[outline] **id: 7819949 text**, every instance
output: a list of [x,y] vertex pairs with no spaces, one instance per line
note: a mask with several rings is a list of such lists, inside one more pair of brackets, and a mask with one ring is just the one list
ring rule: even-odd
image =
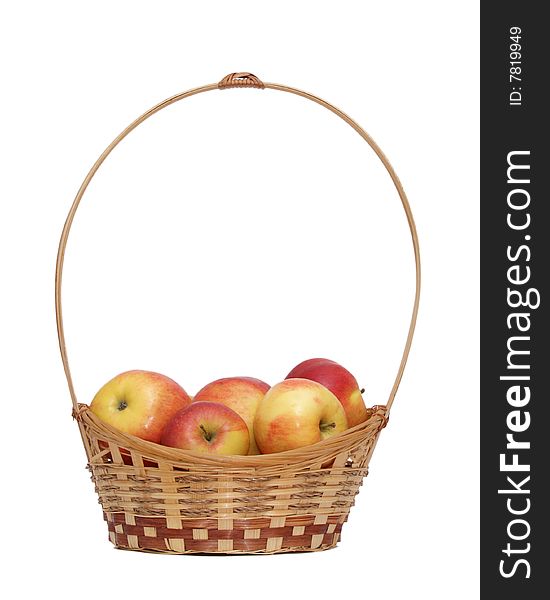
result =
[[521,37],[522,29],[517,26],[512,26],[509,31],[510,35],[509,40],[509,81],[511,88],[509,99],[510,106],[521,106],[522,102],[522,86],[520,85],[522,82],[522,52]]

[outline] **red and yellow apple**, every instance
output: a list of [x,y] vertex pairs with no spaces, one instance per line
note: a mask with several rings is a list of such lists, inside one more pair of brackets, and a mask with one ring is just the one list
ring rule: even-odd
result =
[[254,431],[257,444],[262,453],[274,453],[310,445],[344,431],[348,426],[344,408],[334,394],[321,384],[304,378],[292,378],[277,384],[270,389],[259,403],[254,422]]
[[341,403],[345,411],[349,427],[352,427],[366,420],[368,413],[359,387],[356,379],[347,369],[332,360],[320,358],[315,358],[304,361],[291,370],[285,379],[296,378],[305,378],[320,383],[333,393]]
[[96,394],[90,406],[90,410],[103,421],[122,432],[130,434],[149,441],[159,443],[163,430],[170,419],[180,410],[191,404],[191,399],[182,387],[171,379],[161,374],[142,370],[134,370],[119,374],[103,386]]
[[244,455],[248,453],[250,441],[248,428],[245,422],[235,411],[220,403],[198,401],[177,412],[167,424],[161,438],[161,443],[167,446],[209,454],[226,455]]
[[234,410],[246,423],[249,431],[250,441],[249,455],[261,454],[254,439],[253,424],[258,404],[270,387],[266,382],[250,377],[231,377],[219,379],[208,384],[195,395],[193,402],[203,401],[220,403]]

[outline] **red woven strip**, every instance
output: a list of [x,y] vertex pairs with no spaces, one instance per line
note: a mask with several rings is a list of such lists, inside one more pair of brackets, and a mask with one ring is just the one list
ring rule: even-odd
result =
[[[311,547],[311,536],[300,536],[284,537],[282,543],[282,547]],[[332,544],[334,540],[333,534],[326,534],[323,538],[322,544]]]
[[201,552],[218,553],[218,540],[190,540],[185,542],[186,550],[191,550]]
[[[307,536],[291,536],[283,538],[282,543],[281,550],[302,549],[306,549],[311,547],[311,536]],[[233,549],[240,551],[254,551],[265,550],[266,546],[267,540],[249,539],[245,539],[241,540],[235,540],[233,544]],[[323,537],[322,544],[325,545],[334,545],[334,536],[331,534],[327,534]]]
[[233,549],[240,551],[254,551],[265,550],[267,541],[264,539],[241,539],[233,541]]
[[[157,527],[155,538],[160,539],[169,539],[168,538],[188,540],[193,539],[193,529],[178,529]],[[244,539],[244,529],[221,530],[211,529],[208,532],[208,540]],[[276,537],[293,538],[293,527],[261,528],[259,539],[266,539]],[[312,525],[305,527],[304,531],[301,535],[310,536],[314,535],[325,534],[327,530],[328,524],[321,525]],[[139,537],[144,536],[144,528],[141,526],[121,523],[125,535],[134,535]],[[108,530],[115,532],[115,523],[108,523]],[[340,533],[343,524],[337,524],[334,533]]]
[[139,547],[143,549],[156,550],[161,550],[166,551],[168,548],[164,540],[159,538],[152,538],[144,536],[138,536],[138,543]]
[[[185,542],[186,551],[202,552],[207,553],[218,553],[218,545],[217,540],[194,540],[190,539]],[[233,549],[237,551],[246,551],[251,552],[265,550],[267,542],[265,539],[235,539],[233,545]],[[282,540],[281,550],[306,549],[311,547],[311,536],[304,535],[302,536],[294,536],[284,537]],[[167,545],[163,539],[147,537],[148,536],[138,536],[137,540],[139,548],[147,550],[167,550]],[[116,545],[123,548],[129,548],[127,536],[124,534],[116,534]],[[327,534],[323,536],[322,545],[335,545],[335,534]]]
[[[233,520],[233,527],[236,529],[263,529],[269,527],[270,522],[270,518],[251,518],[249,519],[237,519]],[[217,529],[218,525],[217,519],[195,519],[181,518],[185,528],[210,529]],[[166,519],[163,517],[145,517],[135,516],[135,523],[140,526],[147,527],[166,528]],[[285,524],[288,526],[309,526],[313,524],[315,517],[310,515],[286,517]],[[329,515],[327,522],[329,524],[336,524],[347,521],[347,514],[342,520],[342,515]],[[126,521],[124,513],[114,513],[111,521],[115,524],[125,524]],[[104,512],[104,520],[108,519]]]

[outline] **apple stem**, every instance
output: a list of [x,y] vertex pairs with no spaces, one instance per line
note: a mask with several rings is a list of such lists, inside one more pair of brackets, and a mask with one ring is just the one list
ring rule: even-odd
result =
[[321,422],[319,425],[321,431],[324,432],[325,432],[331,429],[335,428],[336,424],[334,423],[336,422],[326,423]]
[[211,441],[212,437],[211,433],[207,432],[204,426],[201,423],[200,428],[204,434],[204,438],[207,440],[205,441]]
[[364,394],[365,392],[365,388],[362,388],[360,391],[361,394]]

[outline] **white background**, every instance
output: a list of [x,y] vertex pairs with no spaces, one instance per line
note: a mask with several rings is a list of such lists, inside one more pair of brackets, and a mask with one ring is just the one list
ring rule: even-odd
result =
[[[286,598],[362,595],[379,598],[464,599],[478,596],[478,2],[346,2],[62,2],[2,4],[0,16],[0,50],[3,57],[0,126],[1,363],[2,367],[3,546],[11,558],[4,580],[14,599],[54,590],[58,598],[157,598],[209,594],[230,599],[243,597]],[[110,545],[89,477],[58,353],[53,304],[54,263],[61,227],[78,186],[101,151],[130,121],[163,98],[245,69],[266,80],[304,89],[335,103],[369,131],[390,158],[407,191],[418,226],[423,258],[423,294],[416,338],[397,401],[337,550],[312,554],[238,557],[161,556],[117,551]],[[93,181],[76,218],[67,251],[64,294],[68,345],[78,398],[86,403],[106,380],[129,367],[157,370],[175,378],[192,394],[213,378],[251,374],[275,384],[299,361],[319,354],[340,361],[356,374],[370,404],[384,403],[396,372],[412,304],[414,276],[410,237],[396,191],[370,148],[343,121],[309,101],[273,91],[229,90],[192,97],[154,116],[119,146]]]

